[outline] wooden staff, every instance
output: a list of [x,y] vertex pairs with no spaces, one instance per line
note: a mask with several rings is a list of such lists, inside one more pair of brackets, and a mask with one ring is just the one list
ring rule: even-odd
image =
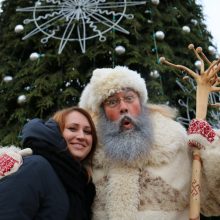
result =
[[[168,61],[163,57],[160,58],[160,63],[162,63],[184,71],[189,75],[194,78],[197,84],[196,93],[196,119],[204,119],[206,118],[208,102],[209,94],[211,92],[220,92],[220,87],[216,87],[220,84],[220,79],[217,74],[220,69],[220,59],[210,62],[204,54],[201,47],[195,49],[193,44],[191,44],[187,47],[191,50],[193,50],[196,56],[201,62],[201,66],[199,74],[184,66],[180,65],[176,65]],[[196,148],[193,149],[192,173],[191,186],[190,201],[189,220],[200,220],[200,203],[201,181],[201,173],[202,163],[200,155],[200,150]],[[206,71],[205,69],[204,60],[209,66]]]

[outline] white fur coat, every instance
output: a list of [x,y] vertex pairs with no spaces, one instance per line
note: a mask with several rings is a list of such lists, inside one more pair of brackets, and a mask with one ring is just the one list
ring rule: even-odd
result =
[[[187,146],[187,137],[185,129],[178,123],[157,111],[152,111],[152,116],[155,139],[154,145],[149,157],[144,161],[139,161],[129,167],[117,164],[112,164],[105,156],[101,147],[97,149],[95,156],[94,166],[94,180],[97,190],[97,194],[93,208],[94,216],[93,220],[175,220],[188,220],[190,183],[191,179],[191,155]],[[202,186],[202,199],[201,210],[204,214],[211,215],[220,215],[220,142],[219,145],[210,149],[207,147],[201,154],[203,161]]]

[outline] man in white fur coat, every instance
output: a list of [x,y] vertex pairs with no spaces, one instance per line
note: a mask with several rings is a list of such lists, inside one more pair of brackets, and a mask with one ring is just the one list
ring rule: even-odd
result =
[[[202,145],[201,156],[203,164],[202,179],[201,204],[201,212],[205,215],[209,216],[214,215],[220,215],[220,142],[215,133],[213,139],[211,140],[200,134],[193,134],[188,137],[185,128],[171,118],[175,117],[175,111],[166,106],[152,105],[147,103],[148,95],[144,79],[136,72],[125,67],[108,68],[98,69],[94,71],[89,84],[85,87],[80,100],[79,105],[89,111],[92,115],[96,123],[99,137],[100,144],[95,155],[94,166],[94,181],[96,185],[97,191],[94,207],[94,220],[184,220],[188,219],[189,211],[189,199],[191,176],[191,152],[188,146],[189,137],[191,144],[201,139],[200,148]],[[207,145],[203,147],[203,141]]]

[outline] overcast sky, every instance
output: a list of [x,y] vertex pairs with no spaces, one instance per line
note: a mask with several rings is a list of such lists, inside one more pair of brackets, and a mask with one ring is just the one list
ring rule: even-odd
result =
[[[219,14],[220,4],[220,0],[197,0],[198,3],[202,5],[203,5],[203,11],[204,15],[208,30],[210,31],[213,37],[214,38],[213,43],[218,49],[219,54],[220,52],[220,18]],[[2,0],[0,0],[1,3]]]
[[203,10],[204,16],[207,26],[207,28],[211,33],[213,37],[214,38],[213,43],[218,49],[219,54],[220,52],[220,18],[219,14],[220,0],[198,0],[197,2],[203,5]]

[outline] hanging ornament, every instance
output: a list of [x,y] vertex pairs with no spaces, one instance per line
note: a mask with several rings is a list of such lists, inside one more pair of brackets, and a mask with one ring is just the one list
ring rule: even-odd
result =
[[28,91],[32,88],[30,86],[26,86],[24,89],[24,90]]
[[16,25],[14,31],[17,33],[19,33],[23,32],[24,28],[24,26],[19,24],[20,25]]
[[160,75],[158,71],[156,70],[154,70],[150,72],[150,76],[153,78],[158,78]]
[[210,46],[209,45],[208,50],[211,55],[214,55],[216,53],[216,49],[212,46]]
[[41,2],[39,1],[38,1],[34,4],[37,6],[41,6]]
[[152,4],[157,5],[161,2],[158,0],[151,0]]
[[147,10],[149,9],[145,10],[146,15],[147,14],[151,14],[151,10]]
[[198,60],[193,64],[195,65],[197,69],[200,69],[201,67],[201,62],[202,61]]
[[195,19],[191,19],[191,23],[195,25],[195,27],[198,23],[199,22]]
[[66,82],[65,87],[69,87],[71,84],[70,82]]
[[27,100],[26,96],[24,95],[20,95],[17,99],[17,103],[20,104],[24,104]]
[[124,54],[126,50],[125,49],[124,47],[119,45],[119,47],[118,45],[115,49],[115,52],[119,55]]
[[39,59],[40,56],[41,55],[36,52],[32,52],[34,53],[31,53],[30,57],[29,57],[31,61],[35,61],[35,60]]
[[11,76],[4,76],[3,81],[7,83],[13,80],[13,77]]
[[164,32],[162,31],[157,31],[155,34],[156,39],[161,40],[163,40],[165,36]]
[[182,28],[183,32],[188,33],[190,33],[191,30],[190,29],[188,26],[183,26]]

